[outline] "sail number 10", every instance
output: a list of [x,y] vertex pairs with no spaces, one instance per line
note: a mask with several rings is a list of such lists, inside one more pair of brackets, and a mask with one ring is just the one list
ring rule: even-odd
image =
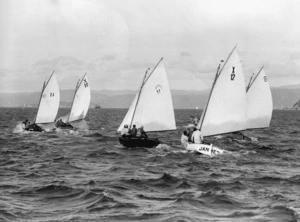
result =
[[50,97],[54,97],[54,93],[50,93]]

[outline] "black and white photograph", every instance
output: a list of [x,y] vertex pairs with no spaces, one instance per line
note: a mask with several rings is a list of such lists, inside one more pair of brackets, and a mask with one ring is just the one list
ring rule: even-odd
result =
[[173,222],[300,222],[300,0],[295,0],[0,0],[0,222],[114,222],[118,221]]

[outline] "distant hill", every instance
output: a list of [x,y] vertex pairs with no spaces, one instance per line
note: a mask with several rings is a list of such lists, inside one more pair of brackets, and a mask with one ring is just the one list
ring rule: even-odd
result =
[[[93,90],[92,93],[91,108],[98,104],[103,108],[128,108],[132,102],[135,95],[136,91],[130,90]],[[205,105],[208,98],[209,92],[208,90],[204,91],[173,90],[172,90],[173,103],[175,109],[193,109],[198,106],[201,110]],[[271,88],[273,99],[274,109],[291,108],[300,98],[300,85],[294,85],[292,86],[287,86],[283,87]],[[38,103],[40,95],[40,92],[34,92],[30,93],[0,93],[0,107],[20,107],[27,106],[36,107]],[[60,107],[71,107],[72,101],[74,94],[74,90],[61,90],[61,98]]]

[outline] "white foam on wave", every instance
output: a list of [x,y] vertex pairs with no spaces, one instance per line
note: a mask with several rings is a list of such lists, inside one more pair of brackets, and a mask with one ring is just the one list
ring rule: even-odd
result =
[[168,149],[171,147],[169,145],[161,143],[160,145],[159,143],[157,147],[156,145],[156,148],[161,149]]
[[13,133],[22,133],[27,132],[23,129],[22,124],[22,122],[20,122],[20,124],[19,122],[13,130]]

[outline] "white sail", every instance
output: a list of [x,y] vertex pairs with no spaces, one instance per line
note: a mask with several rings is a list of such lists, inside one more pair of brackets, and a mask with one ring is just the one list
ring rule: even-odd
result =
[[60,93],[58,83],[55,75],[54,72],[53,72],[48,81],[44,86],[42,91],[39,105],[36,118],[34,123],[50,123],[54,122],[58,111],[60,100]]
[[217,74],[215,81],[213,85],[209,99],[206,108],[202,114],[201,119],[197,127],[200,128],[203,136],[208,136],[221,134],[238,131],[246,129],[246,100],[245,83],[244,76],[240,59],[238,54],[236,48],[234,48],[221,69]]
[[77,85],[75,91],[75,93],[71,109],[69,117],[68,122],[76,121],[77,120],[84,119],[88,111],[90,105],[91,95],[90,87],[88,79],[86,73],[81,80]]
[[272,96],[267,77],[262,67],[258,74],[254,78],[252,82],[251,79],[246,93],[247,99],[247,129],[258,128],[264,128],[269,126],[271,120],[273,107]]
[[127,124],[130,126],[135,124],[137,127],[144,126],[144,131],[156,131],[175,130],[176,128],[175,118],[171,94],[166,73],[165,68],[162,62],[160,61],[156,68],[149,75],[145,77],[140,90],[137,93],[127,113],[118,130],[119,131]]

